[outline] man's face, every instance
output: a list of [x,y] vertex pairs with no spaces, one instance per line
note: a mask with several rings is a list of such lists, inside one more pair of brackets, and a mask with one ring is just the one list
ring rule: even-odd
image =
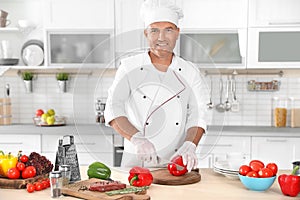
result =
[[148,28],[146,29],[145,29],[144,33],[147,39],[151,52],[153,52],[156,56],[160,57],[164,57],[166,55],[172,54],[176,44],[176,40],[178,39],[179,33],[179,28],[175,27],[177,26],[172,23],[168,22],[157,22],[150,24]]

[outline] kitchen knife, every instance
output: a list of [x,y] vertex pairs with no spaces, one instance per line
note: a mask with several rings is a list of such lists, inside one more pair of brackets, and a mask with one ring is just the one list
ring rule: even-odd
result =
[[184,168],[184,167],[176,163],[170,161],[166,159],[159,157],[157,157],[158,162],[158,166],[159,165],[163,167],[168,167],[168,164],[173,163],[171,164],[175,164],[175,165],[178,171],[179,170],[183,170]]

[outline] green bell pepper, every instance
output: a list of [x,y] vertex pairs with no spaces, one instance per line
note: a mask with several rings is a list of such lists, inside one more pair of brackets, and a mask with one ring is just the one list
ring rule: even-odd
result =
[[110,168],[108,167],[104,164],[100,162],[95,162],[90,165],[89,166],[87,173],[87,174],[89,178],[93,178],[104,179],[105,180],[110,178],[111,172]]

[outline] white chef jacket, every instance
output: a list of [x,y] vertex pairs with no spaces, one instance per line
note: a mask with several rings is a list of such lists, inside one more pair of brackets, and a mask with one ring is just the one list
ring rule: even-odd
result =
[[[120,116],[124,116],[153,143],[157,151],[157,155],[164,159],[169,160],[171,157],[183,143],[185,139],[187,129],[194,127],[201,127],[206,131],[206,124],[205,120],[206,110],[206,102],[208,102],[208,88],[198,69],[192,63],[174,55],[171,64],[166,72],[162,72],[156,69],[151,62],[148,51],[122,60],[112,85],[109,89],[105,112],[105,120],[107,124],[112,120]],[[124,140],[124,150],[121,167],[130,167],[138,165],[141,166],[142,162],[137,159],[134,147],[130,141]],[[144,162],[145,167],[156,167],[149,165]]]

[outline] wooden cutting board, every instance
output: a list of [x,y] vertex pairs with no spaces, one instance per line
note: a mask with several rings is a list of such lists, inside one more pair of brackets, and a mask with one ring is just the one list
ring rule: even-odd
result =
[[189,172],[182,176],[174,176],[169,173],[168,169],[158,169],[160,170],[151,171],[152,174],[154,179],[153,182],[153,183],[163,185],[184,185],[196,183],[200,181],[201,180],[201,176],[199,172],[199,169],[194,171]]
[[49,174],[43,174],[45,175],[40,175],[32,178],[24,179],[16,179],[0,178],[0,188],[9,189],[22,189],[26,188],[27,183],[32,183],[44,178],[49,178]]
[[100,179],[92,178],[91,179],[75,182],[77,183],[67,185],[62,188],[62,194],[71,196],[88,200],[150,200],[150,196],[144,194],[142,195],[134,194],[134,193],[119,195],[108,196],[103,192],[92,191],[86,190],[79,190],[82,186],[86,186],[88,188],[92,183],[100,181]]

